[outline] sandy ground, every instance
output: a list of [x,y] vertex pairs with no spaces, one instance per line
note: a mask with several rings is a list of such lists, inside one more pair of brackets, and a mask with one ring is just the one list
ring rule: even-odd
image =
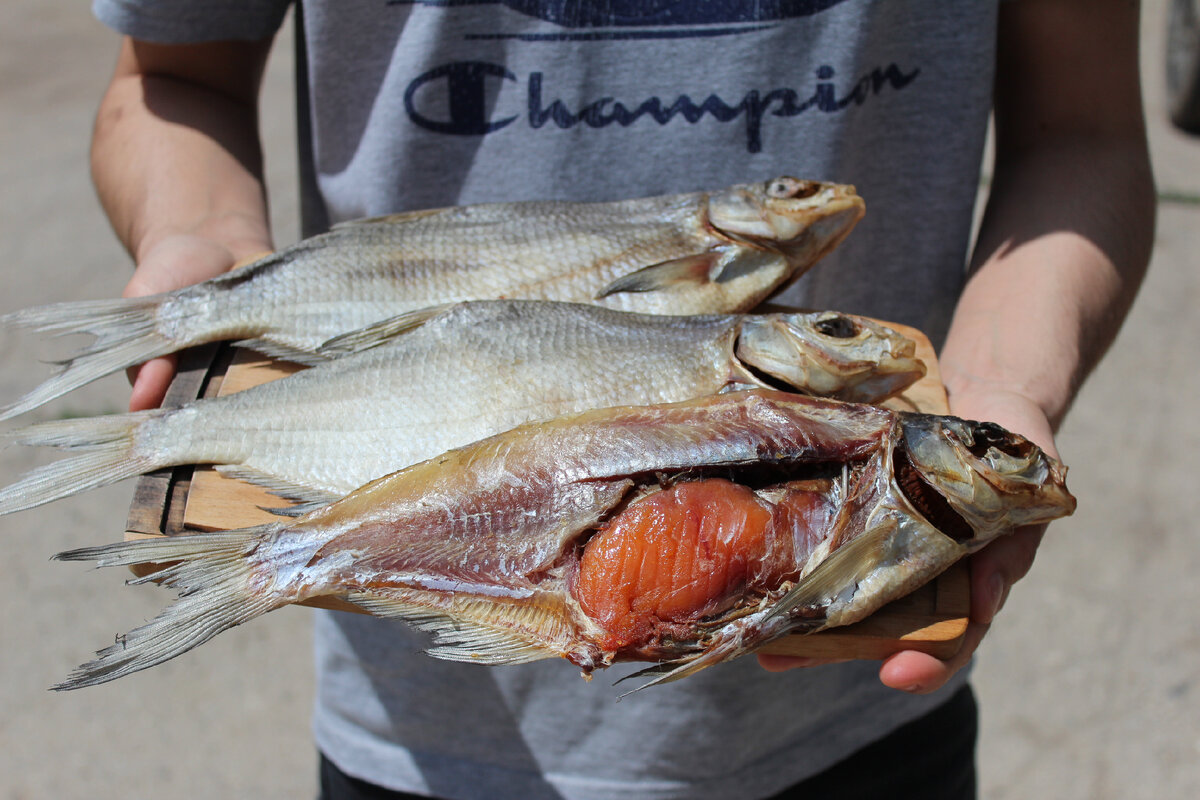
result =
[[[1156,174],[1163,197],[1152,270],[1121,337],[1080,396],[1059,440],[1080,505],[1075,517],[1052,526],[1032,574],[1018,586],[980,653],[975,676],[983,710],[980,760],[983,798],[1178,798],[1200,796],[1200,595],[1200,543],[1193,527],[1200,514],[1200,494],[1194,489],[1200,424],[1191,404],[1199,396],[1200,308],[1200,143],[1173,132],[1164,121],[1161,57],[1166,2],[1145,3],[1144,73]],[[122,627],[155,615],[167,595],[154,589],[124,589],[117,574],[47,561],[56,551],[119,537],[132,489],[128,482],[0,520],[6,554],[0,602],[0,798],[314,797],[314,756],[308,733],[311,675],[307,611],[287,608],[265,622],[229,632],[189,655],[125,681],[66,695],[45,690]],[[126,280],[129,260],[114,240],[88,182],[86,151],[92,116],[115,53],[116,37],[90,18],[84,3],[16,0],[0,8],[0,259],[4,266],[0,312],[53,301],[116,296]],[[289,42],[284,36],[269,68],[263,119],[277,243],[296,239]],[[46,372],[38,360],[52,352],[0,331],[0,397],[15,398]],[[115,375],[30,414],[32,420],[123,411],[128,387]],[[10,447],[0,458],[0,485],[52,457],[44,452]]]

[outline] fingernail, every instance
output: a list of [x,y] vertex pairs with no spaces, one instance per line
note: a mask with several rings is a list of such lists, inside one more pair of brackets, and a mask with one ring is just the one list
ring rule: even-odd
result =
[[923,688],[923,684],[918,683],[914,683],[904,687],[903,691],[910,693],[918,693],[922,692]]

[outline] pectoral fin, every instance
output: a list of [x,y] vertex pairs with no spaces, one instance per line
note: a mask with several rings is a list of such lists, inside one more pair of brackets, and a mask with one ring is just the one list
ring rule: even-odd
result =
[[650,678],[646,682],[629,691],[622,694],[619,699],[650,687],[680,680],[711,666],[745,654],[748,650],[735,640],[726,640],[715,647],[699,655],[689,656],[660,664],[631,674],[617,681],[618,684],[631,679]]
[[873,568],[884,562],[889,539],[890,530],[888,526],[880,525],[858,536],[839,548],[808,574],[799,580],[796,585],[776,603],[763,622],[799,609],[812,608],[825,613],[834,602],[848,603],[858,588],[859,582],[869,574]]
[[596,300],[615,294],[629,292],[646,292],[667,289],[686,284],[707,284],[713,280],[713,274],[722,258],[721,253],[711,252],[663,262],[647,267],[621,277],[612,282],[597,295]]

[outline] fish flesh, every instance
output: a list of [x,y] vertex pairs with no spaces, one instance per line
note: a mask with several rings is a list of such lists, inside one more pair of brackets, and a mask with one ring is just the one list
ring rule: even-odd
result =
[[673,402],[732,389],[771,385],[851,400],[880,401],[904,389],[926,372],[912,340],[866,318],[833,312],[750,315],[664,316],[615,311],[583,304],[513,300],[473,302],[424,310],[330,342],[346,355],[276,381],[219,398],[198,400],[178,408],[44,422],[5,435],[25,445],[51,445],[85,452],[34,470],[0,492],[0,514],[17,511],[160,468],[184,464],[217,464],[223,472],[264,486],[302,503],[329,503],[376,477],[523,423],[598,407]]
[[865,211],[853,187],[783,177],[760,183],[734,186],[718,192],[701,192],[604,203],[528,202],[487,204],[410,212],[346,223],[221,276],[172,292],[148,297],[55,304],[0,315],[0,326],[17,326],[55,334],[88,333],[97,339],[65,363],[62,371],[1,411],[0,419],[12,418],[104,375],[196,344],[231,339],[265,354],[307,364],[323,359],[316,351],[328,339],[390,317],[443,303],[483,299],[520,298],[596,303],[613,309],[668,314],[734,313],[748,311],[781,286],[798,276],[843,240]]
[[180,590],[180,597],[155,619],[121,637],[57,688],[75,688],[108,681],[175,657],[228,628],[285,605],[325,597],[337,597],[378,616],[402,619],[432,634],[431,656],[483,664],[509,664],[562,656],[588,673],[620,660],[656,661],[650,683],[673,680],[748,652],[782,635],[850,624],[934,577],[961,557],[1017,526],[1047,522],[1072,512],[1076,503],[1064,484],[1065,468],[1024,438],[991,424],[751,389],[672,404],[602,409],[526,425],[388,475],[301,519],[232,531],[118,543],[70,551],[55,558],[97,562],[102,566],[170,564],[145,577]]

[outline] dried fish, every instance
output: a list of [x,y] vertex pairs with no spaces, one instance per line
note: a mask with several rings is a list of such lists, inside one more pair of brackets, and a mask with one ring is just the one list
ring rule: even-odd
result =
[[174,292],[141,298],[56,304],[0,315],[0,324],[60,334],[89,333],[97,340],[65,363],[61,372],[0,411],[0,420],[13,417],[111,372],[206,341],[236,340],[263,353],[309,364],[323,359],[316,351],[330,338],[400,314],[443,303],[481,299],[522,298],[597,303],[613,309],[672,314],[746,312],[835,247],[863,215],[863,203],[852,187],[781,177],[763,183],[734,186],[716,193],[701,192],[607,203],[538,202],[489,204],[412,212],[348,223],[221,276]]
[[655,660],[651,683],[673,680],[754,649],[783,634],[851,623],[938,574],[960,557],[1017,526],[1045,522],[1073,512],[1075,502],[1064,486],[1065,469],[1031,443],[996,426],[754,389],[675,404],[598,410],[519,428],[439,456],[381,479],[302,519],[235,531],[112,544],[63,553],[58,559],[96,561],[102,566],[172,563],[147,577],[182,590],[178,601],[74,673],[60,688],[76,688],[112,680],[179,655],[220,632],[280,606],[320,597],[340,597],[373,614],[405,620],[433,634],[432,656],[485,664],[517,663],[561,655],[588,672],[619,660]]
[[159,468],[183,464],[218,464],[225,473],[248,479],[304,503],[328,503],[376,477],[526,422],[599,407],[678,401],[732,389],[775,385],[853,400],[883,400],[925,374],[911,340],[865,318],[832,312],[756,315],[662,316],[613,311],[593,306],[542,301],[481,301],[416,312],[330,343],[347,355],[274,382],[221,398],[195,401],[180,408],[40,423],[6,435],[23,444],[56,446],[85,452],[34,470],[0,492],[0,514],[24,509]]

